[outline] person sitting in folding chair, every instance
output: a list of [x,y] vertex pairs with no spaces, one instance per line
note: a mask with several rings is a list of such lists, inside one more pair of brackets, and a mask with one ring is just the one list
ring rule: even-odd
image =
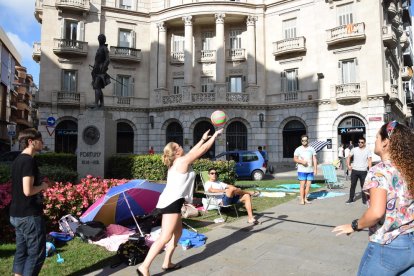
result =
[[231,205],[237,203],[239,200],[244,203],[246,209],[248,214],[248,223],[256,225],[260,223],[254,218],[252,208],[252,201],[251,196],[258,196],[260,193],[256,191],[244,191],[232,185],[230,185],[217,180],[218,175],[216,169],[209,169],[208,173],[209,179],[204,186],[206,192],[215,193],[223,193],[222,202],[223,206]]

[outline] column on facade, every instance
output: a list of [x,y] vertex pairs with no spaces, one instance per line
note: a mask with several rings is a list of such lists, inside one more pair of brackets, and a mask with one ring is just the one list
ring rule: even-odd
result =
[[193,83],[193,73],[192,75],[193,69],[193,27],[192,16],[186,16],[182,18],[184,22],[185,28],[184,54],[184,85],[192,85]]
[[158,53],[158,87],[156,88],[164,88],[164,89],[168,86],[166,85],[167,53],[167,30],[165,24],[165,22],[161,22],[157,24],[159,34],[158,37],[159,52]]
[[215,14],[216,22],[216,35],[215,39],[216,51],[216,82],[219,83],[225,83],[225,48],[224,39],[225,41],[224,32],[224,22],[225,14]]
[[255,36],[255,23],[257,20],[257,16],[255,16],[249,15],[246,20],[247,30],[247,46],[246,48],[247,54],[248,82],[248,86],[254,84],[252,85],[256,84],[256,66],[255,62],[256,60],[255,49],[256,49],[255,45],[256,41]]

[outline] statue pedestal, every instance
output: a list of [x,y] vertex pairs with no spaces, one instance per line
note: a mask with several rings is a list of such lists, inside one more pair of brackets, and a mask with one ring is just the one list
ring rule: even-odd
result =
[[77,160],[77,171],[80,179],[89,174],[95,176],[105,177],[106,173],[108,158],[115,154],[116,150],[116,123],[112,119],[112,115],[102,110],[93,110],[87,109],[84,113],[79,115],[78,120],[78,137]]

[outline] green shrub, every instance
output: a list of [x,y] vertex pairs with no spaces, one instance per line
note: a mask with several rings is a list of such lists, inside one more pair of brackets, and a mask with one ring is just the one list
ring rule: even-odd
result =
[[63,153],[56,153],[53,152],[49,153],[39,154],[35,155],[35,158],[38,164],[38,166],[47,166],[45,165],[54,166],[65,167],[65,168],[76,171],[77,169],[77,158],[75,154]]
[[161,180],[165,180],[167,175],[167,167],[162,163],[161,154],[155,154],[153,155],[135,155],[133,158],[132,173],[132,177],[136,179],[141,179],[156,180],[154,181]]
[[42,165],[44,166],[39,166],[39,169],[41,176],[45,176],[49,178],[50,181],[55,182],[60,182],[65,183],[67,182],[76,183],[78,175],[76,171],[67,168],[67,167],[60,166]]
[[11,167],[8,165],[4,164],[0,164],[0,184],[4,183],[10,180],[11,178]]
[[135,155],[114,155],[108,159],[108,169],[107,176],[108,178],[127,179],[132,179],[132,172],[133,160]]
[[[133,179],[145,179],[157,181],[160,180],[166,180],[167,174],[167,167],[162,163],[161,154],[156,154],[154,155],[115,155],[110,158],[108,166],[108,177],[122,179],[120,178]],[[194,171],[198,174],[200,171],[207,170],[211,168],[215,168],[219,174],[219,179],[227,183],[231,184],[235,182],[236,176],[234,169],[235,163],[234,161],[212,161],[208,159],[199,159],[194,162],[193,167]]]

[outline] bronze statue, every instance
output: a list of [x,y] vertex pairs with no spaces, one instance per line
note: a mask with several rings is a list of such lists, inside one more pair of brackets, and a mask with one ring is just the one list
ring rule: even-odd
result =
[[104,87],[111,83],[110,76],[106,73],[108,69],[109,63],[109,53],[106,42],[106,38],[104,34],[100,34],[98,37],[99,44],[99,48],[97,50],[95,57],[95,62],[91,73],[92,77],[92,85],[95,91],[95,108],[103,107],[104,102],[104,98],[102,90]]

